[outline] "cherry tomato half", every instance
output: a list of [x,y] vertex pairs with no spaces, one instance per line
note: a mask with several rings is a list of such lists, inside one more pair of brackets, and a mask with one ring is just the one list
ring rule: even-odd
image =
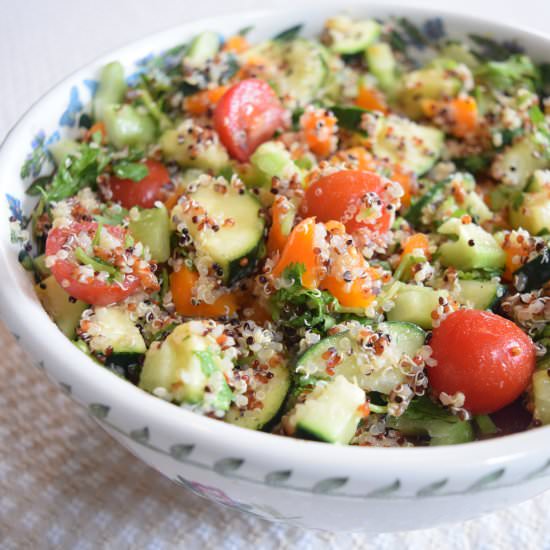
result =
[[[137,291],[141,287],[140,279],[132,274],[125,275],[123,280],[119,282],[99,279],[97,272],[91,277],[86,277],[80,270],[81,266],[75,257],[75,251],[79,246],[79,241],[93,239],[98,229],[98,224],[94,222],[86,222],[80,223],[74,222],[70,226],[53,228],[49,233],[46,244],[46,257],[54,256],[61,250],[67,253],[67,257],[63,259],[58,257],[51,267],[51,271],[56,280],[66,291],[72,297],[93,305],[104,306],[122,301]],[[103,229],[108,231],[113,238],[121,242],[121,248],[124,249],[125,230],[119,227],[103,225]]]
[[[384,179],[376,173],[356,170],[343,170],[320,178],[307,188],[301,207],[301,211],[304,216],[315,216],[319,221],[326,222],[332,220],[343,222],[348,233],[353,233],[359,229],[366,228],[373,233],[383,234],[389,230],[394,216],[394,208],[388,209],[388,205],[383,201],[384,191]],[[373,209],[378,211],[372,218],[370,215],[369,201]]]
[[263,80],[251,78],[239,82],[231,87],[222,97],[219,101],[214,112],[214,125],[221,141],[232,157],[241,162],[246,162],[258,146],[272,137],[276,130],[284,126],[285,111],[273,89]]
[[119,203],[125,208],[130,208],[134,206],[139,206],[145,208],[152,208],[157,200],[162,200],[162,192],[163,186],[170,182],[170,176],[168,171],[164,164],[154,160],[149,159],[145,163],[148,169],[148,175],[139,181],[134,181],[130,179],[121,179],[113,175],[109,181],[109,186],[112,193],[112,200]]
[[431,386],[438,395],[442,392],[452,395],[461,391],[465,396],[465,408],[475,414],[488,414],[497,411],[516,400],[526,389],[531,379],[536,360],[534,343],[515,323],[490,312],[475,310],[460,310],[451,314],[442,321],[439,327],[434,329],[430,343],[437,366],[426,368]]

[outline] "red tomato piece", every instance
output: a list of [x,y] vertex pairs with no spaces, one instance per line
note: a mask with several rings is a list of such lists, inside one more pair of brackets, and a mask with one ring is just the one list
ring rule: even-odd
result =
[[475,310],[459,310],[447,316],[433,332],[430,344],[433,350],[433,358],[437,360],[437,366],[426,368],[431,386],[437,395],[443,392],[451,395],[461,391],[465,396],[465,408],[473,414],[489,414],[499,410],[516,400],[526,389],[530,381],[536,363],[535,347],[531,339],[514,323],[500,316],[490,312]]
[[222,97],[219,101],[214,112],[214,125],[221,141],[232,157],[241,162],[246,162],[258,146],[272,137],[276,130],[284,127],[285,111],[273,89],[263,80],[252,78],[243,80],[232,86]]
[[[344,224],[348,233],[353,233],[362,228],[366,228],[373,233],[382,234],[388,231],[393,221],[395,208],[390,206],[383,200],[385,188],[384,179],[376,173],[356,170],[343,170],[320,178],[307,188],[301,208],[303,216],[315,216],[319,221],[326,222],[332,220],[339,221]],[[379,209],[379,214],[374,217],[369,217],[370,204],[373,209]]]
[[170,175],[165,165],[157,161],[149,159],[145,163],[148,169],[148,175],[139,181],[134,181],[130,179],[121,179],[113,175],[109,181],[109,186],[112,193],[112,199],[116,202],[120,203],[124,208],[131,208],[135,206],[146,208],[152,208],[157,200],[162,200],[162,190],[165,185],[170,182]]
[[[53,228],[49,233],[46,244],[46,257],[53,257],[61,251],[68,253],[66,258],[58,257],[51,267],[51,271],[56,280],[67,292],[72,297],[93,305],[104,306],[122,301],[139,290],[142,285],[139,278],[133,274],[126,274],[122,281],[101,280],[95,271],[93,277],[85,277],[80,270],[81,266],[75,257],[75,251],[79,246],[79,240],[94,237],[98,228],[98,224],[94,222],[86,222],[80,223],[74,222],[70,226]],[[124,250],[124,240],[127,232],[121,227],[102,225],[111,235],[121,242],[121,249]]]

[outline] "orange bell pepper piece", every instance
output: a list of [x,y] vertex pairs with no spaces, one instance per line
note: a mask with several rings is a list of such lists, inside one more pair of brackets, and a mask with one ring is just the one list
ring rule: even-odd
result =
[[215,88],[201,91],[184,98],[184,109],[191,114],[199,116],[207,113],[210,108],[215,106],[228,89],[228,86],[220,86]]
[[199,277],[198,273],[183,265],[180,270],[173,272],[170,276],[170,287],[177,312],[184,316],[195,317],[216,317],[234,314],[238,307],[237,299],[235,295],[230,293],[222,295],[213,304],[201,303],[195,306],[192,302],[192,293]]
[[287,240],[290,233],[287,233],[284,226],[288,216],[293,216],[295,212],[295,206],[285,197],[279,194],[276,198],[272,206],[272,225],[269,231],[267,243],[268,256],[276,252],[281,252]]
[[227,51],[237,53],[241,53],[250,47],[249,43],[244,36],[236,34],[232,36],[227,39],[223,47],[223,51]]
[[361,108],[369,110],[380,111],[386,115],[389,111],[384,95],[378,89],[364,86],[359,86],[358,94],[355,100],[355,104]]
[[318,258],[314,251],[315,245],[315,218],[306,218],[293,229],[285,244],[280,257],[272,272],[273,277],[280,277],[286,268],[293,264],[303,264],[305,267],[305,271],[302,275],[302,285],[306,288],[316,288],[318,284]]
[[429,241],[426,235],[422,233],[416,233],[407,238],[404,243],[403,247],[403,251],[401,255],[401,261],[406,254],[412,254],[416,250],[422,250],[426,258],[430,258],[429,251]]
[[305,138],[309,148],[316,156],[325,157],[335,151],[337,144],[337,118],[324,109],[309,109],[300,117],[300,124],[303,130]]

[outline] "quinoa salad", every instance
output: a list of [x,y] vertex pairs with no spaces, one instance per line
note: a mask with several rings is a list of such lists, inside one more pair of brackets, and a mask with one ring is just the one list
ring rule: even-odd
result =
[[203,32],[187,43],[146,60],[138,77],[129,79],[117,60],[103,66],[92,105],[80,118],[80,136],[52,143],[45,157],[50,170],[33,181],[27,162],[21,171],[37,204],[21,221],[12,218],[12,239],[21,244],[20,261],[35,279],[37,296],[59,329],[99,366],[175,406],[244,428],[337,444],[367,446],[411,446],[457,444],[504,435],[550,423],[550,286],[550,101],[550,65],[536,63],[513,42],[500,43],[478,35],[459,42],[446,39],[440,19],[420,27],[402,18],[383,22],[340,15],[328,19],[316,38],[304,38],[299,24],[261,43],[250,43],[248,29],[223,39],[217,32]]

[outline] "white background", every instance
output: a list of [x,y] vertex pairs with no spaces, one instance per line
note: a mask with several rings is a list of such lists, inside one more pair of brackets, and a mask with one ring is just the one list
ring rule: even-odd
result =
[[[250,9],[291,7],[297,0],[279,0],[272,2],[257,0],[88,0],[0,0],[0,141],[23,112],[50,87],[69,73],[102,54],[127,42],[145,35],[195,18]],[[550,548],[550,539],[541,533],[550,531],[550,493],[533,501],[499,513],[455,527],[451,530],[437,529],[404,535],[382,535],[378,537],[318,535],[252,522],[235,513],[226,512],[221,518],[219,510],[191,496],[185,497],[189,512],[177,515],[177,505],[172,509],[176,513],[172,525],[175,533],[179,520],[188,522],[184,527],[196,544],[187,538],[185,548],[207,547],[217,539],[219,546],[235,548],[254,545],[261,549],[274,546],[297,548],[394,548],[398,546],[422,550],[434,548],[473,549],[538,548]],[[438,7],[486,17],[550,32],[550,0],[524,0],[517,2],[502,0],[463,0],[456,2],[400,0],[402,4],[433,7],[436,14]],[[48,517],[67,517],[62,507],[70,504],[52,496],[49,506],[41,506],[39,511]],[[144,468],[136,461],[132,467],[140,472],[136,477],[144,476],[142,482],[170,491],[152,471]],[[46,541],[59,543],[62,548],[65,526],[50,524],[51,528],[44,536],[42,547],[50,547]],[[32,477],[35,473],[31,461],[30,470],[14,465],[11,476]],[[78,465],[84,446],[75,443],[73,458]],[[157,537],[151,548],[171,547],[170,538],[163,542]],[[102,544],[91,535],[92,539],[79,541],[86,547],[96,547]],[[230,522],[233,543],[223,541]],[[55,495],[57,481],[53,480],[47,494]],[[60,507],[58,516],[53,516],[47,508]],[[314,10],[319,1],[303,0]],[[89,432],[88,444],[100,437]],[[0,461],[0,467],[10,463],[6,455]],[[109,547],[113,539],[103,540],[103,547]],[[153,488],[146,491],[154,501]],[[118,538],[118,548],[127,546]],[[133,529],[140,530],[139,519]],[[255,544],[250,539],[253,528]],[[129,538],[124,538],[125,543],[132,545]],[[0,549],[4,547],[0,533]],[[35,461],[36,470],[41,469]]]

